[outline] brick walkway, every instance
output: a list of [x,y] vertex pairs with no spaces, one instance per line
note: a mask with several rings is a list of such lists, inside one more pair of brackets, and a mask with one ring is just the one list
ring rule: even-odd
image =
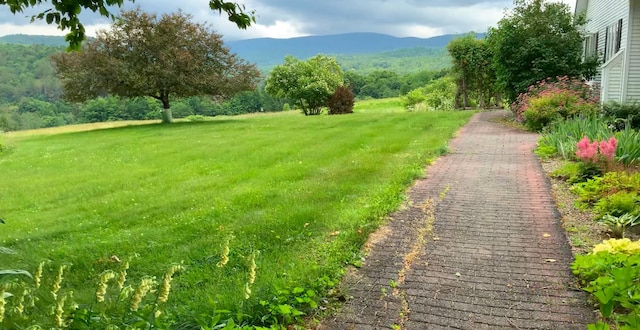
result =
[[569,267],[572,258],[546,178],[532,150],[537,142],[537,135],[507,128],[491,120],[507,113],[501,111],[481,113],[475,116],[451,143],[451,153],[427,168],[427,178],[417,182],[409,192],[409,204],[391,216],[390,222],[373,237],[367,259],[361,268],[347,276],[345,287],[350,298],[337,316],[322,322],[321,329],[584,329],[589,322],[593,322],[593,312],[586,302],[586,295],[576,288]]

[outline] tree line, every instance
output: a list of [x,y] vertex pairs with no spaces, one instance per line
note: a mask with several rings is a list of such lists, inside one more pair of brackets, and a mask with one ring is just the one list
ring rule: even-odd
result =
[[514,0],[515,8],[499,21],[496,27],[490,28],[485,39],[476,39],[473,34],[451,41],[447,48],[453,63],[452,73],[456,83],[455,108],[466,108],[473,105],[483,107],[500,104],[503,99],[511,103],[521,94],[527,92],[529,86],[546,79],[554,79],[565,76],[583,79],[590,79],[595,75],[599,62],[598,58],[582,58],[583,37],[579,27],[585,23],[584,17],[575,17],[567,4],[549,2],[542,0]]
[[[9,131],[52,127],[71,124],[121,120],[161,119],[161,111],[157,100],[146,98],[121,99],[117,97],[106,95],[83,102],[67,102],[62,98],[63,90],[50,57],[65,50],[61,47],[34,45],[0,44],[0,90],[0,131]],[[237,94],[227,100],[215,99],[205,96],[196,96],[178,99],[171,104],[173,115],[177,118],[182,118],[192,115],[210,116],[279,111],[295,107],[294,102],[285,98],[272,97],[264,91],[264,82],[260,82],[255,89]],[[396,97],[447,74],[448,70],[432,71],[427,70],[417,71],[415,66],[412,73],[401,74],[391,70],[376,70],[368,73],[352,69],[344,72],[345,83],[351,87],[357,99]]]

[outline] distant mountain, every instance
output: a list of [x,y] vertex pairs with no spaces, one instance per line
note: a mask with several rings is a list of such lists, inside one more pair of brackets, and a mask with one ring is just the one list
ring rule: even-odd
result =
[[[313,36],[284,39],[263,38],[232,41],[226,43],[232,51],[248,61],[256,63],[260,66],[272,66],[281,63],[286,55],[292,55],[299,58],[305,59],[318,54],[343,55],[366,54],[394,51],[400,49],[421,47],[426,48],[443,48],[453,39],[463,35],[446,35],[429,38],[420,38],[410,37],[400,38],[382,34],[372,33],[347,33],[333,35]],[[478,34],[482,38],[485,34]]]
[[[336,56],[345,69],[353,69],[364,72],[368,72],[378,69],[385,69],[402,73],[426,69],[439,70],[450,65],[450,61],[444,48],[451,40],[462,35],[446,35],[429,38],[418,38],[412,37],[400,38],[382,34],[372,33],[348,33],[332,35],[313,36],[284,39],[262,38],[232,41],[226,42],[227,46],[240,57],[248,61],[256,64],[261,71],[266,72],[276,65],[282,63],[286,55],[291,55],[303,59],[311,57],[317,54],[324,54]],[[60,36],[9,35],[0,37],[0,43],[25,44],[39,44],[51,46],[66,46],[67,42]],[[480,39],[485,34],[476,34]]]
[[0,43],[20,44],[27,45],[41,45],[52,46],[57,47],[68,46],[68,42],[65,41],[65,37],[59,36],[32,35],[16,34],[14,35],[8,35],[0,37]]

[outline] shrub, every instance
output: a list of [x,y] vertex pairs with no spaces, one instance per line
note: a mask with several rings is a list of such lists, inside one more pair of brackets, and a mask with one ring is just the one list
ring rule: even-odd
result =
[[550,123],[560,118],[569,118],[578,114],[583,115],[595,114],[598,110],[599,104],[599,92],[581,80],[564,77],[558,77],[553,80],[547,79],[530,86],[528,92],[519,95],[511,107],[517,121],[523,123],[533,130],[540,130]]
[[531,130],[536,131],[540,131],[549,124],[563,118],[569,118],[579,114],[584,115],[594,115],[597,111],[597,107],[584,102],[574,92],[565,90],[549,91],[544,91],[534,98],[530,99],[527,107],[523,114],[525,126]]
[[418,104],[422,103],[426,100],[426,96],[423,88],[419,88],[412,90],[405,95],[402,99],[402,105],[403,105],[405,109],[410,111],[414,109]]
[[573,185],[570,190],[578,196],[578,203],[584,206],[590,206],[597,202],[601,199],[620,192],[635,192],[640,191],[640,173],[637,173],[630,175],[624,172],[609,172],[600,177],[595,177],[584,182]]
[[594,204],[594,209],[599,216],[610,215],[618,217],[628,213],[635,215],[640,212],[640,198],[636,192],[630,192],[622,191],[602,198]]
[[426,97],[425,102],[430,109],[439,111],[448,110],[454,110],[454,104],[456,85],[452,77],[445,76],[447,77],[440,78],[431,82],[424,87],[424,92]]
[[284,111],[288,111],[291,110],[291,105],[290,107],[289,103],[284,103],[282,110]]
[[[636,280],[640,277],[640,242],[633,242],[628,239],[609,239],[600,244],[595,246],[592,252],[584,256],[578,255],[571,266],[573,271],[580,279],[584,290],[593,294],[597,301],[602,315],[606,319],[615,319],[619,329],[637,329],[637,321],[640,317],[640,290],[640,281]],[[597,326],[590,326],[589,329],[605,329],[609,328],[603,323],[599,322]]]
[[329,115],[342,114],[346,114],[353,113],[353,110],[355,102],[355,97],[352,91],[349,87],[343,86],[339,86],[327,101],[327,105],[329,109]]
[[622,130],[626,127],[634,129],[640,129],[640,105],[636,101],[629,103],[622,103],[611,101],[603,105],[602,110],[603,115],[606,116],[613,125],[616,130]]
[[188,121],[192,122],[196,122],[205,121],[206,119],[206,117],[202,115],[190,115],[185,118]]

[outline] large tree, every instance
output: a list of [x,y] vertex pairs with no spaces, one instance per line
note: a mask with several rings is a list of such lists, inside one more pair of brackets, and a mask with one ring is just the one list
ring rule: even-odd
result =
[[593,73],[597,63],[593,61],[582,62],[582,36],[578,27],[585,21],[580,18],[574,18],[568,4],[549,2],[542,0],[514,0],[515,8],[499,21],[497,28],[489,28],[487,39],[492,50],[497,78],[506,96],[512,101],[521,93],[526,92],[528,87],[536,82],[550,77],[565,76],[579,77]]
[[317,115],[321,113],[322,107],[326,106],[328,98],[332,95],[339,86],[343,85],[343,71],[334,58],[322,55],[317,55],[306,61],[302,61],[292,56],[286,56],[284,64],[274,67],[267,78],[265,89],[272,96],[294,100],[301,108],[305,115]]
[[247,63],[230,53],[229,49],[224,46],[220,35],[210,32],[206,26],[191,22],[191,16],[182,13],[166,14],[159,17],[136,10],[122,13],[122,19],[117,21],[108,31],[99,31],[95,40],[88,42],[82,51],[58,54],[53,57],[64,91],[64,98],[71,101],[81,101],[107,94],[125,97],[149,96],[163,102],[163,122],[172,122],[170,99],[174,97],[186,97],[198,95],[208,95],[224,98],[242,91],[254,89],[260,72],[254,66]]
[[[44,19],[49,24],[55,23],[62,30],[70,29],[65,39],[70,43],[70,49],[79,49],[81,43],[86,37],[84,27],[79,18],[80,12],[85,9],[100,13],[102,16],[115,18],[109,10],[109,6],[122,6],[125,0],[54,0],[50,1],[46,0],[0,0],[0,5],[8,5],[11,12],[15,14],[22,11],[27,8],[39,6],[50,2],[51,7],[32,17],[32,20],[37,19]],[[228,19],[236,24],[240,29],[245,29],[255,22],[255,17],[254,12],[247,12],[244,5],[233,2],[229,2],[221,0],[209,0],[209,8],[220,13],[224,12],[228,15]],[[136,0],[127,0],[133,2]]]

